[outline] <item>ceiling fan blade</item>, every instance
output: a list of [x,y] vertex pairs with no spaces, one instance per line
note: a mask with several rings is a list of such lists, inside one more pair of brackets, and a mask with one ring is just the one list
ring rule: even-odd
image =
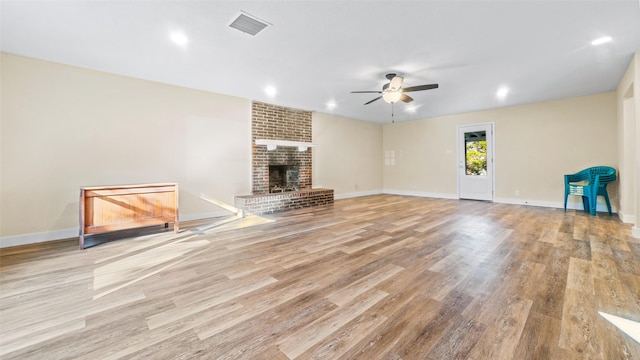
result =
[[422,85],[418,86],[408,87],[402,89],[403,92],[407,92],[420,91],[434,89],[438,88],[438,84],[430,84],[428,85]]
[[409,103],[413,101],[414,99],[411,97],[405,94],[402,94],[400,100],[406,103]]
[[350,93],[383,93],[380,91],[353,91]]
[[382,98],[382,96],[380,96],[378,97],[373,99],[365,103],[364,105],[367,105]]
[[399,89],[402,85],[403,81],[403,77],[397,76],[396,76],[391,79],[389,87],[396,90]]

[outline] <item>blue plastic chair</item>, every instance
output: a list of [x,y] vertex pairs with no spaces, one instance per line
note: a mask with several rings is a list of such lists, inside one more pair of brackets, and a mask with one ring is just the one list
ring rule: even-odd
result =
[[606,202],[609,214],[612,215],[610,200],[606,188],[607,184],[616,180],[616,169],[606,166],[598,166],[585,169],[577,173],[573,174],[564,175],[565,188],[564,209],[566,213],[568,195],[582,196],[584,208],[591,216],[596,216],[596,212],[597,196],[603,196]]

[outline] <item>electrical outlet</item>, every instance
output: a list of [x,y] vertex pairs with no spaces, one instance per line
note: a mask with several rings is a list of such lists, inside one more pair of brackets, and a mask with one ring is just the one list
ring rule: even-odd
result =
[[518,197],[520,196],[520,191],[519,190],[515,190],[515,196]]
[[354,186],[354,190],[358,190],[358,184],[355,184]]

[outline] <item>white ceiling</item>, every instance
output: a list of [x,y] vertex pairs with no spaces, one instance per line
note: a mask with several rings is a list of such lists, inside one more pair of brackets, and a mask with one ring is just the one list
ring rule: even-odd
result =
[[[3,1],[1,5],[1,51],[144,79],[236,96],[301,109],[332,113],[346,117],[382,123],[391,122],[391,105],[381,100],[365,106],[376,94],[349,94],[353,90],[379,90],[386,81],[383,75],[392,71],[405,76],[404,87],[438,82],[440,89],[410,93],[415,101],[409,105],[401,103],[395,105],[395,120],[399,121],[613,91],[627,68],[634,52],[640,50],[640,6],[638,0],[580,1],[265,1]],[[254,38],[228,26],[242,11],[273,24]],[[190,39],[186,46],[177,46],[169,38],[172,31],[182,31]],[[609,35],[614,41],[597,47],[590,45],[592,39]],[[495,94],[501,85],[511,89],[505,100],[498,99]],[[268,86],[277,87],[277,96],[269,97],[263,89]],[[411,105],[417,107],[415,114],[405,111]],[[326,107],[331,100],[337,105],[333,110]]]

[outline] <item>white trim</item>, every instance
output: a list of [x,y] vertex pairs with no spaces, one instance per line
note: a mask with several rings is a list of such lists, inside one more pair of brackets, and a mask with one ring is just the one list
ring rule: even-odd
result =
[[383,190],[376,190],[372,191],[367,191],[350,193],[342,194],[338,194],[334,195],[334,199],[336,200],[353,198],[366,196],[383,194]]
[[318,145],[308,142],[304,142],[284,140],[260,139],[256,139],[255,142],[256,145],[266,145],[268,150],[275,150],[278,146],[285,147],[297,147],[299,151],[306,151],[310,147],[314,147]]
[[457,195],[456,199],[460,199],[460,187],[461,169],[459,165],[461,157],[461,152],[460,133],[460,129],[465,127],[486,126],[490,126],[491,136],[491,165],[492,197],[491,201],[495,201],[496,195],[496,178],[495,174],[496,170],[496,164],[495,139],[496,131],[495,122],[487,122],[483,123],[479,123],[460,125],[456,126],[457,155],[456,159],[457,181],[456,183],[457,187],[456,191]]
[[[520,198],[495,198],[493,202],[498,203],[517,205],[523,205],[543,207],[554,208],[563,208],[564,206],[563,202],[549,201],[527,200]],[[568,202],[567,207],[569,209],[579,209],[573,204]],[[579,210],[583,210],[581,204],[580,205]]]
[[623,223],[627,223],[634,224],[636,221],[636,217],[632,214],[626,214],[619,210],[618,215]]
[[[556,201],[547,201],[533,200],[518,198],[495,198],[493,202],[499,203],[519,205],[525,205],[534,206],[564,209],[564,202]],[[567,209],[584,211],[583,205],[579,197],[570,197],[567,202]],[[608,212],[604,199],[599,197],[596,208],[598,212]],[[612,213],[617,213],[617,209],[612,205]]]
[[454,199],[459,199],[456,194],[436,193],[420,192],[414,191],[396,190],[390,189],[392,190],[383,190],[383,194],[400,195],[409,196],[426,197],[431,198]]
[[[78,237],[79,232],[78,228],[67,229],[5,237],[0,238],[0,248],[4,248],[67,239]],[[450,199],[459,200],[456,194],[420,192],[415,191],[395,190],[379,190],[335,195],[336,200],[352,198],[364,196],[384,194],[410,196],[433,198]],[[519,198],[494,198],[495,203],[535,206],[554,208],[563,208],[564,204],[562,202],[527,200]],[[229,212],[222,210],[214,212],[185,214],[179,216],[179,221],[191,221],[226,216],[230,216]],[[577,210],[583,210],[582,204],[577,201],[568,201],[567,208]],[[632,237],[640,238],[640,228],[633,226],[632,231]],[[635,217],[628,215],[624,215],[620,218],[625,222],[632,222],[630,221],[625,221]],[[602,209],[605,204],[598,202],[598,208]],[[615,208],[611,209],[615,212]]]
[[[494,198],[493,202],[498,203],[533,206],[552,208],[556,208],[560,209],[564,208],[564,203],[559,201],[550,201],[530,200],[519,198]],[[456,194],[422,192],[401,190],[385,189],[382,194],[435,198],[459,200]],[[576,210],[583,210],[582,203],[574,199],[569,198],[567,205],[567,209]],[[597,208],[599,212],[607,212],[604,199],[598,198]],[[349,194],[345,195],[355,195],[350,197],[372,195],[379,194],[379,192],[372,192],[370,193],[356,193],[363,195]],[[617,214],[617,209],[612,206],[612,212]],[[346,198],[344,194],[339,198]],[[339,199],[337,195],[335,199]]]
[[23,245],[46,242],[65,239],[74,238],[79,236],[79,228],[68,229],[51,231],[12,236],[4,237],[0,238],[0,248],[4,248]]
[[[5,248],[24,245],[46,242],[76,238],[79,236],[79,228],[69,228],[71,229],[55,230],[51,231],[12,236],[2,237],[0,239],[0,248]],[[225,216],[230,216],[229,212],[222,210],[214,212],[186,214],[184,215],[180,214],[179,221],[188,221]]]
[[636,238],[640,238],[640,227],[637,226],[633,226],[632,229],[631,233],[632,237]]

